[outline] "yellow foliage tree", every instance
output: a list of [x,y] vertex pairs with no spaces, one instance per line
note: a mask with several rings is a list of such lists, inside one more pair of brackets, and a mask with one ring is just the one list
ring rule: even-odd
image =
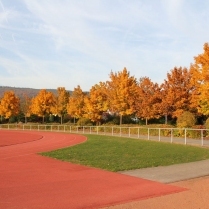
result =
[[130,75],[130,74],[125,67],[123,71],[115,73],[111,72],[110,75],[110,81],[107,81],[108,87],[107,85],[108,95],[108,99],[109,103],[110,111],[120,116],[120,124],[122,124],[122,116],[126,115],[130,115],[134,113],[134,105],[136,101],[137,83],[136,78]]
[[25,118],[25,123],[27,123],[27,117],[30,117],[31,113],[30,107],[31,103],[31,98],[30,98],[25,94],[24,94],[22,99],[20,103],[20,108],[22,113],[24,114]]
[[63,121],[63,117],[67,112],[67,106],[69,98],[69,92],[66,91],[65,87],[58,87],[57,90],[58,94],[55,99],[56,99],[56,103],[55,106],[54,106],[52,111],[54,115],[58,115],[61,119],[61,125]]
[[87,97],[85,97],[85,104],[84,109],[85,113],[84,116],[92,121],[98,123],[96,124],[100,124],[102,119],[103,113],[107,111],[108,109],[107,90],[107,88],[106,83],[102,82],[100,82],[100,83],[93,86],[90,90],[89,96]]
[[209,114],[209,44],[205,42],[204,47],[204,52],[195,57],[194,56],[195,63],[191,65],[190,69],[192,77],[191,82],[191,86],[193,87],[192,100],[192,107],[198,108],[197,109],[200,114],[202,114],[208,116]]
[[6,118],[7,119],[11,117],[11,116],[15,116],[19,113],[20,109],[20,101],[18,97],[17,97],[13,91],[7,91],[9,92],[5,92],[2,99],[0,101],[0,115]]
[[52,113],[55,105],[56,103],[55,97],[52,92],[46,91],[44,88],[43,90],[39,90],[41,91],[37,94],[37,96],[32,99],[30,109],[31,109],[31,113],[35,114],[41,117],[43,117],[43,123],[44,121],[44,117]]
[[77,118],[77,119],[83,117],[84,115],[84,102],[85,94],[82,90],[80,86],[78,84],[77,88],[74,88],[74,92],[73,90],[71,97],[70,95],[69,100],[67,106],[67,111],[70,116],[74,117],[74,119]]

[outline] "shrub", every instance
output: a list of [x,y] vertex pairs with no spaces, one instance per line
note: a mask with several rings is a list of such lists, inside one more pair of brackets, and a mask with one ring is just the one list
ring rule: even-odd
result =
[[50,114],[49,117],[49,122],[54,122],[54,115]]
[[184,112],[178,117],[177,122],[177,127],[182,128],[187,128],[191,127],[195,125],[196,121],[195,116],[190,112],[186,111]]
[[77,125],[80,126],[92,126],[93,124],[90,119],[85,118],[81,118],[77,121]]
[[11,116],[9,119],[9,123],[13,123],[17,122],[17,118],[15,116]]
[[209,119],[208,117],[205,123],[206,130],[207,129],[209,129]]

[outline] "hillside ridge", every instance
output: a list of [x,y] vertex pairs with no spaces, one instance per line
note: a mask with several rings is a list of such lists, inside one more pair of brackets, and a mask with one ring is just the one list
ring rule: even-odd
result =
[[[3,98],[4,92],[9,91],[13,91],[17,97],[18,96],[20,98],[24,96],[25,95],[26,95],[31,98],[37,95],[41,89],[30,88],[24,87],[18,87],[4,86],[0,86],[0,99],[2,96]],[[47,91],[51,92],[56,95],[57,93],[57,89],[46,89]],[[73,91],[66,90],[71,93]]]

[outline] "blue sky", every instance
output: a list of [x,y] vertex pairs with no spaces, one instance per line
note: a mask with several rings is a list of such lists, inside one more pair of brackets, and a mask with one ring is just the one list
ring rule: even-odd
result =
[[176,66],[189,67],[194,57],[203,52],[203,44],[209,41],[209,1],[189,0],[86,0],[0,0],[0,86],[26,87],[33,88],[56,88],[62,86],[69,90],[73,90],[78,84],[85,92],[101,81],[108,81],[111,70],[115,72],[122,71],[125,66],[130,74],[138,79],[145,76],[149,77],[154,82],[161,83],[166,78],[166,74]]

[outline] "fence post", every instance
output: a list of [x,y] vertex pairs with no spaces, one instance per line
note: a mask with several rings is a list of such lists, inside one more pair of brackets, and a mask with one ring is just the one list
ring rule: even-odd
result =
[[171,143],[173,143],[173,129],[171,129]]
[[129,128],[129,139],[130,137],[130,126]]
[[139,137],[139,127],[138,129],[138,139]]
[[203,129],[201,129],[201,146],[205,145],[204,144],[203,131]]
[[160,134],[161,130],[159,127],[159,142],[161,139],[161,135],[160,137],[161,132]]
[[98,133],[98,125],[97,127],[97,135]]
[[113,125],[112,127],[112,137],[113,135]]
[[186,127],[185,130],[185,146],[187,143],[187,138],[186,133],[187,135]]
[[148,127],[148,140],[150,140],[150,136],[149,129]]

